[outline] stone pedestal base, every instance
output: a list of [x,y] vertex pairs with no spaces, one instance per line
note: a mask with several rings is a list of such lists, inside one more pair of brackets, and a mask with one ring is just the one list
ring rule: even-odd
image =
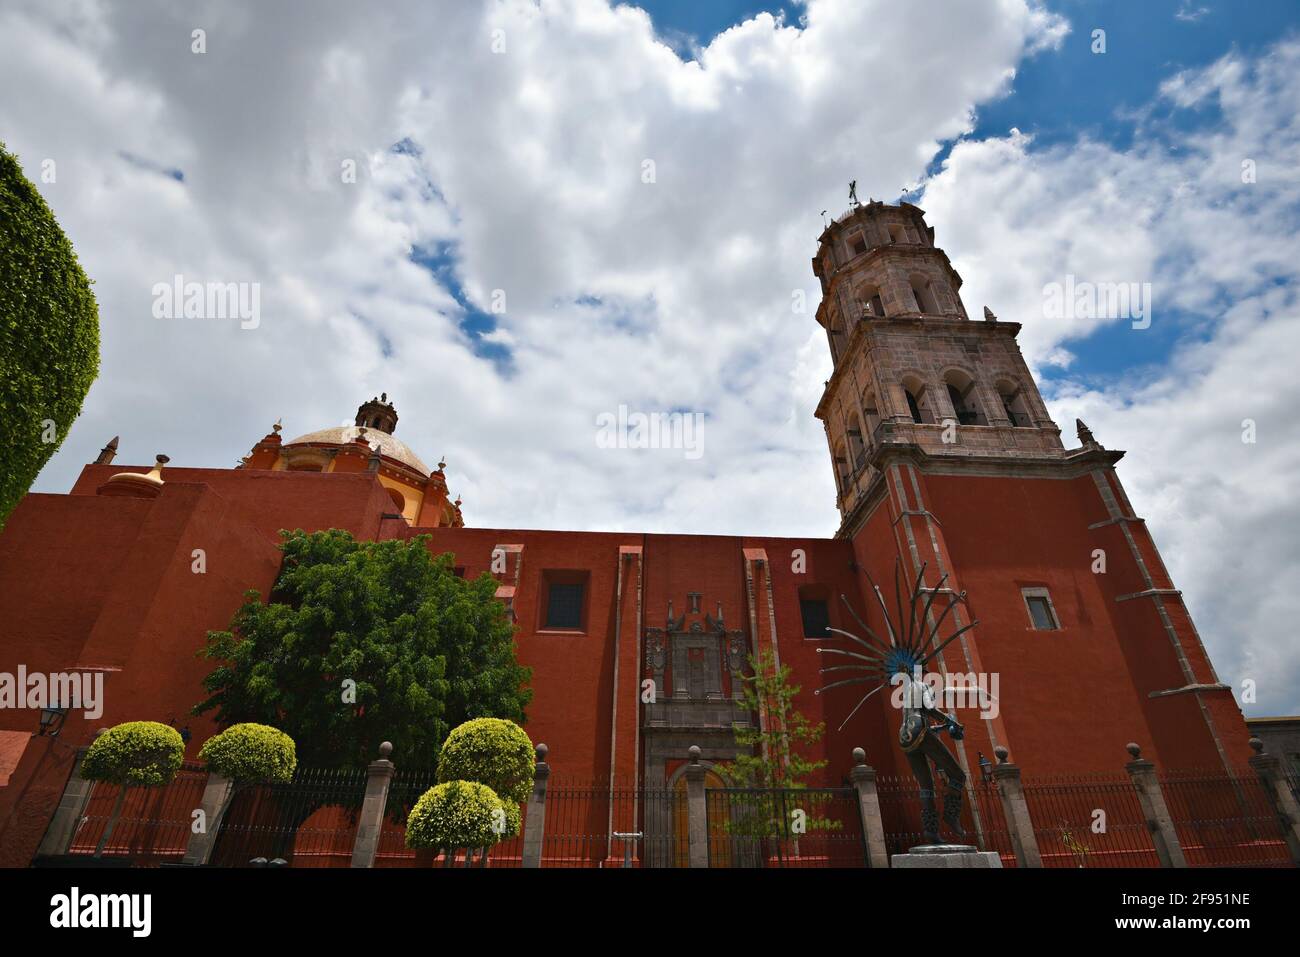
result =
[[923,845],[911,848],[908,853],[894,855],[891,860],[891,868],[947,868],[958,869],[963,868],[978,869],[1001,868],[1003,864],[997,852],[981,852],[976,847],[968,845]]

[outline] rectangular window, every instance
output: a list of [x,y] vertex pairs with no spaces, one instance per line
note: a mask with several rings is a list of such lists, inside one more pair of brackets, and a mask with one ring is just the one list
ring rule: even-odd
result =
[[828,600],[823,599],[809,599],[805,598],[800,600],[804,638],[829,638],[831,634],[827,629],[830,623]]
[[584,585],[580,583],[551,583],[548,588],[545,627],[549,629],[582,630],[583,624]]
[[1028,612],[1032,629],[1037,630],[1060,630],[1060,625],[1050,598],[1049,590],[1041,588],[1022,588],[1022,593]]

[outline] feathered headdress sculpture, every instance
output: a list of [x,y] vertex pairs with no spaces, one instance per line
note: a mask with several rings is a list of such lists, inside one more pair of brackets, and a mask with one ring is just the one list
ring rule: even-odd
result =
[[[851,658],[853,662],[822,668],[820,673],[854,672],[852,676],[834,681],[814,691],[817,695],[837,687],[859,684],[872,686],[840,725],[841,730],[871,696],[889,684],[895,674],[913,674],[918,667],[923,671],[949,644],[979,623],[976,619],[957,629],[945,639],[935,642],[953,609],[966,604],[966,593],[954,594],[931,627],[927,626],[936,596],[942,591],[948,575],[943,575],[932,590],[922,586],[928,563],[923,563],[913,586],[905,609],[900,578],[901,561],[895,560],[895,581],[896,615],[893,619],[880,589],[868,573],[868,582],[880,605],[888,636],[888,642],[880,638],[856,613],[846,597],[841,594],[841,600],[864,633],[864,637],[827,625],[827,630],[847,637],[860,647],[861,651],[833,648],[816,648],[817,653]],[[925,598],[918,617],[918,604]]]

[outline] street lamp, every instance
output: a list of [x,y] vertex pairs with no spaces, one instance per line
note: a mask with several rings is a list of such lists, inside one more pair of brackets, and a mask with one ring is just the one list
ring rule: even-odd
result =
[[61,729],[67,714],[68,708],[60,706],[57,701],[53,701],[47,706],[41,709],[39,736],[57,737]]

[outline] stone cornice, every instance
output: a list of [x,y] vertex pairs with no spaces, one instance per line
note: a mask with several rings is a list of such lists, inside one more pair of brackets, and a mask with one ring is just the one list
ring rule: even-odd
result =
[[1095,445],[1059,452],[1035,454],[1027,452],[973,455],[961,452],[933,453],[913,443],[884,443],[874,450],[868,461],[876,470],[872,483],[856,500],[843,517],[835,538],[850,538],[858,532],[887,491],[886,474],[891,466],[902,463],[912,464],[922,474],[1069,480],[1085,475],[1097,468],[1112,468],[1126,453],[1121,450],[1111,450]]

